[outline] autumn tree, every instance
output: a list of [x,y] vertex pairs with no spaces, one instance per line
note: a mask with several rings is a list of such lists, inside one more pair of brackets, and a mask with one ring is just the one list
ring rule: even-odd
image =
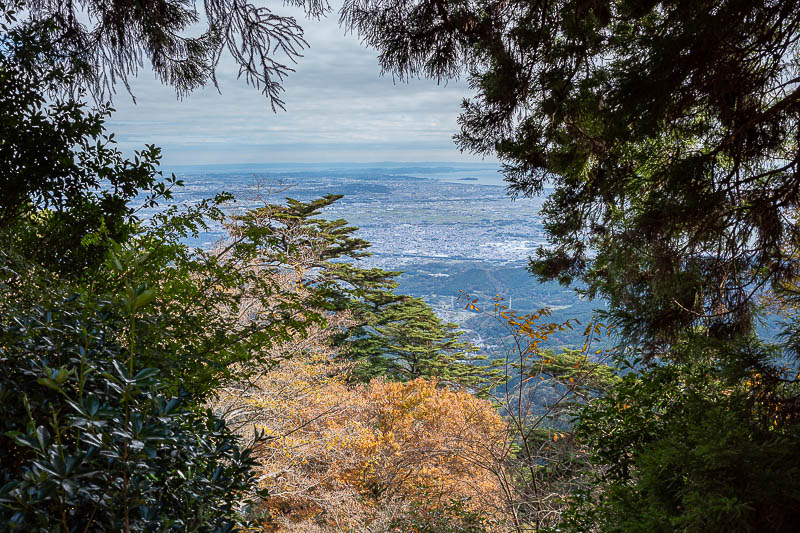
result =
[[[548,239],[529,266],[540,279],[574,283],[583,295],[606,299],[608,320],[621,341],[616,357],[628,376],[606,400],[591,401],[581,415],[580,436],[600,445],[593,459],[604,474],[596,478],[597,498],[589,495],[573,530],[709,529],[746,530],[764,526],[779,532],[798,519],[798,497],[777,497],[798,464],[792,457],[797,441],[796,344],[768,345],[753,337],[759,314],[758,293],[797,280],[800,233],[794,216],[800,195],[798,136],[800,101],[800,14],[794,1],[644,2],[523,1],[355,0],[345,3],[342,21],[378,50],[383,70],[402,77],[425,75],[443,80],[466,73],[477,96],[464,103],[457,140],[462,149],[500,156],[512,195],[534,195],[553,188],[541,212]],[[682,438],[693,442],[697,455],[683,453]],[[741,469],[751,459],[758,465],[775,465],[775,469]],[[797,321],[787,322],[786,335],[796,339]],[[707,492],[713,503],[705,507],[699,494]],[[771,409],[780,422],[762,416]],[[610,438],[625,433],[627,441]]]
[[[316,348],[289,360],[246,386],[223,390],[217,407],[241,420],[242,430],[254,427],[266,430],[269,439],[257,448],[265,486],[272,497],[265,503],[270,512],[266,522],[279,531],[395,531],[393,524],[422,521],[423,517],[439,516],[438,528],[460,522],[469,512],[479,511],[488,528],[491,522],[503,523],[498,477],[479,463],[488,450],[500,446],[504,422],[489,402],[465,392],[441,387],[434,381],[419,379],[404,383],[375,380],[369,384],[348,383],[345,365],[334,362],[329,348],[325,348],[325,331],[320,331]],[[452,504],[453,500],[466,506],[462,509]]]
[[[509,530],[518,532],[529,531],[548,531],[559,526],[575,493],[591,490],[595,483],[593,475],[602,470],[591,463],[591,447],[576,435],[574,422],[582,407],[613,390],[619,381],[611,362],[612,350],[597,347],[607,341],[608,329],[600,323],[580,324],[578,320],[554,321],[549,308],[526,313],[510,308],[500,295],[485,303],[462,292],[459,300],[468,311],[479,314],[496,323],[505,334],[502,349],[492,354],[503,374],[502,385],[492,389],[490,397],[504,418],[504,427],[496,446],[484,449],[479,464],[498,479],[502,512]],[[548,347],[548,338],[577,328],[582,332],[583,346],[578,349]]]

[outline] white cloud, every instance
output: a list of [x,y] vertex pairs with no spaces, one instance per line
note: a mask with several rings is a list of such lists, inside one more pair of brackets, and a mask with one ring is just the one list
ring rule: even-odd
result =
[[221,95],[214,87],[207,87],[178,102],[172,88],[161,85],[150,71],[143,71],[131,86],[138,102],[135,106],[124,92],[119,92],[114,103],[117,110],[108,125],[127,152],[150,142],[163,147],[165,164],[187,164],[288,161],[470,161],[479,159],[459,152],[452,141],[461,100],[470,93],[463,81],[440,86],[428,79],[395,84],[389,76],[381,77],[374,51],[367,49],[352,35],[345,35],[334,15],[321,21],[304,20],[307,39],[311,45],[284,83],[286,111],[273,114],[265,97],[257,90],[236,79],[236,68],[231,61],[223,62],[218,73]]

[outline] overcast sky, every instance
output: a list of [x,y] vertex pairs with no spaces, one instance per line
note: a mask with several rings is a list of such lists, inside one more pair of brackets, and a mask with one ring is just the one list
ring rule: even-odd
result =
[[354,35],[344,35],[335,14],[321,21],[303,20],[309,47],[285,83],[286,111],[272,112],[265,97],[257,90],[236,79],[233,61],[225,62],[218,73],[222,94],[210,86],[178,102],[172,88],[161,85],[149,70],[142,71],[132,85],[137,104],[122,89],[116,96],[114,106],[117,110],[108,124],[126,153],[149,142],[163,147],[165,165],[191,164],[284,162],[477,161],[482,159],[458,152],[452,140],[461,101],[470,94],[464,80],[451,82],[445,87],[427,79],[395,84],[390,76],[380,77],[375,50],[366,49]]

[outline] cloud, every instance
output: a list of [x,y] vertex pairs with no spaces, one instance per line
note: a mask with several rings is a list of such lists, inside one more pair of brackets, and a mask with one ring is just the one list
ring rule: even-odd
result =
[[432,80],[413,80],[408,83],[395,83],[390,76],[380,76],[375,52],[362,45],[356,36],[348,35],[339,27],[335,15],[319,21],[305,20],[304,25],[309,47],[284,83],[286,111],[273,114],[265,97],[257,90],[236,79],[237,67],[229,60],[222,63],[218,72],[221,94],[213,87],[205,87],[179,102],[172,88],[161,85],[150,71],[143,70],[132,85],[138,104],[121,91],[113,102],[117,111],[108,123],[123,149],[129,152],[149,142],[163,147],[165,165],[281,161],[469,161],[481,159],[459,153],[451,139],[458,129],[456,121],[462,99],[470,94],[463,80],[439,86]]

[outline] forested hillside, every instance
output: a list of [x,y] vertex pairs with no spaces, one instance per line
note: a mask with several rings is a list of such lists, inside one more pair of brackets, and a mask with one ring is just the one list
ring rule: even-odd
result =
[[[159,79],[182,95],[215,82],[220,57],[227,56],[274,110],[283,108],[282,83],[306,44],[296,19],[244,1],[140,2],[12,0],[0,4],[0,401],[0,529],[12,531],[257,531],[471,533],[541,531],[796,531],[800,513],[800,366],[798,362],[800,17],[795,1],[721,0],[715,2],[352,0],[340,7],[341,24],[378,50],[380,67],[400,80],[423,75],[443,82],[466,74],[477,95],[464,103],[457,143],[465,150],[500,157],[512,197],[551,191],[541,209],[545,241],[527,265],[550,302],[576,290],[584,307],[543,308],[518,269],[465,268],[404,279],[452,300],[475,327],[502,339],[489,354],[424,301],[398,290],[402,271],[369,264],[370,245],[346,219],[333,216],[341,195],[278,199],[268,192],[234,208],[228,192],[189,205],[171,202],[185,184],[160,170],[161,150],[152,144],[125,154],[107,127],[117,89],[127,89],[146,59]],[[213,226],[222,237],[209,248],[186,244]],[[295,2],[313,19],[332,10],[325,2]],[[758,336],[764,322],[781,323],[780,335]]]

